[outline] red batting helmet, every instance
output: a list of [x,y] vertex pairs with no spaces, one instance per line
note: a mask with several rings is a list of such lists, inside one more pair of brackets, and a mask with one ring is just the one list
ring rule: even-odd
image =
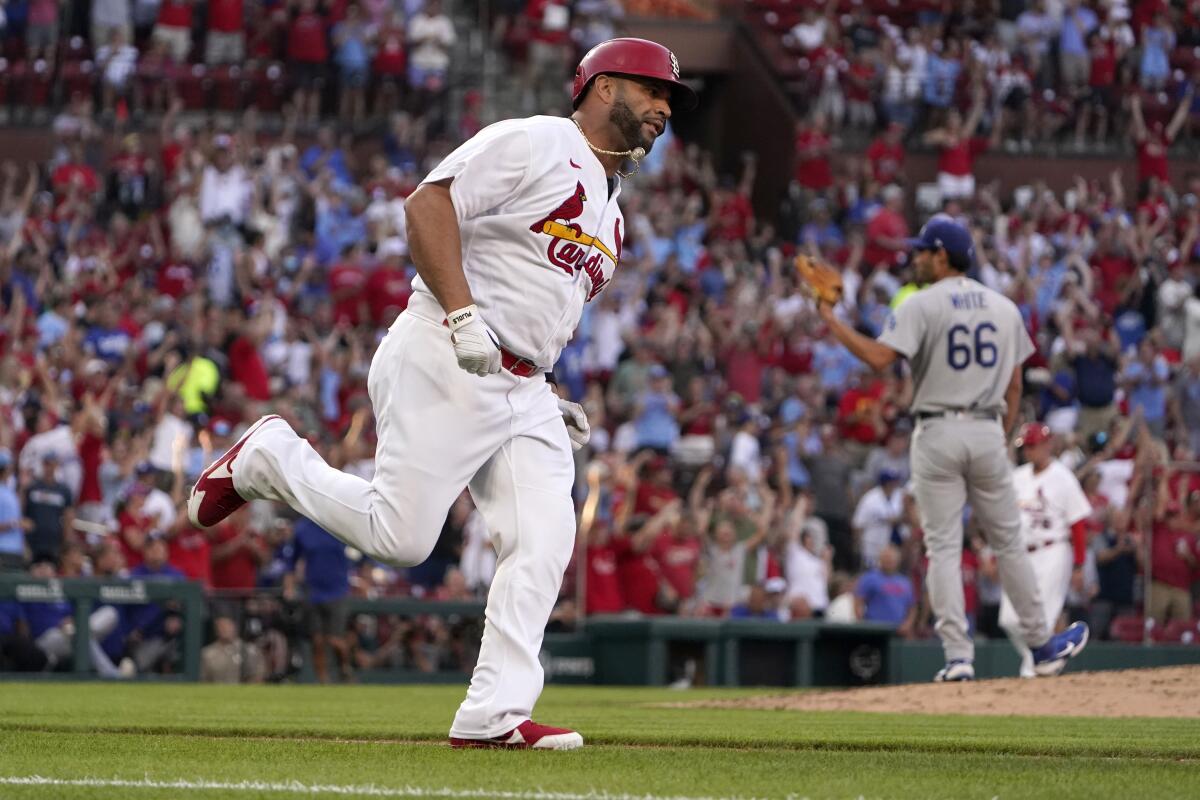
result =
[[1047,441],[1052,438],[1052,434],[1049,428],[1045,424],[1039,423],[1026,423],[1021,429],[1015,443],[1017,447],[1033,446]]
[[576,71],[572,89],[573,107],[578,108],[592,80],[600,74],[623,74],[659,79],[672,85],[671,104],[675,110],[689,111],[697,105],[697,98],[694,91],[680,80],[679,64],[675,55],[665,46],[648,40],[636,38],[617,38],[600,43],[591,49],[582,59]]

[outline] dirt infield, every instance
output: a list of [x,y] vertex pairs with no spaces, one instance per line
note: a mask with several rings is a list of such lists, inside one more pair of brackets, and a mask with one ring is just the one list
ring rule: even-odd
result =
[[1200,718],[1200,665],[1154,669],[1074,673],[1051,679],[1001,679],[962,683],[940,684],[928,683],[782,695],[758,696],[740,699],[685,704],[691,706],[802,711],[863,711],[870,712],[1018,716],[1151,717]]

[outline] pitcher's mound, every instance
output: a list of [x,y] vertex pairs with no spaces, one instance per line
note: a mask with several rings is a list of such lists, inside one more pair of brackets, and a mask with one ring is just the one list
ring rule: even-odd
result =
[[983,680],[972,683],[930,683],[754,697],[735,700],[704,702],[704,706],[713,707],[814,711],[855,711],[900,713],[1023,716],[1164,717],[1200,718],[1200,665],[1151,669],[1070,673],[1055,678]]

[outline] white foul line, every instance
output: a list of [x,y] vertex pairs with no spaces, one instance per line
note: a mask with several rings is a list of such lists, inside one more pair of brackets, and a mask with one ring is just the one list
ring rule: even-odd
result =
[[159,781],[146,778],[140,780],[91,778],[67,779],[34,776],[0,776],[0,785],[27,786],[71,786],[95,788],[132,788],[216,791],[274,792],[313,795],[327,794],[349,796],[416,798],[496,798],[503,800],[718,800],[710,797],[665,796],[649,794],[630,794],[591,790],[585,793],[557,792],[539,790],[527,791],[506,791],[491,789],[460,789],[410,786],[388,787],[371,784],[361,785],[307,784],[297,781],[276,782],[262,781],[244,781],[234,782],[180,779]]

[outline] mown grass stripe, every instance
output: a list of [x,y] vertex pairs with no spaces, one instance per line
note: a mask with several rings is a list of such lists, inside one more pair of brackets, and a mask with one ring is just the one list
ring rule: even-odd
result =
[[[623,737],[601,734],[586,736],[587,749],[686,750],[725,750],[779,752],[909,753],[934,755],[955,754],[975,754],[1040,758],[1067,758],[1078,757],[1126,759],[1136,761],[1158,761],[1197,762],[1196,748],[1174,746],[1164,743],[1148,750],[1130,750],[1118,744],[1099,746],[1093,742],[1079,745],[1065,743],[1048,746],[986,740],[947,739],[928,741],[905,739],[889,742],[872,739],[831,739],[791,740],[775,742],[749,740],[733,737],[726,740],[688,736],[666,737]],[[99,734],[136,737],[157,736],[185,739],[239,740],[253,742],[280,742],[432,747],[449,747],[445,734],[429,735],[415,734],[404,738],[363,735],[350,736],[311,730],[298,730],[293,733],[275,733],[254,729],[228,728],[204,728],[194,729],[163,726],[91,726],[86,730],[67,725],[2,723],[0,732],[94,735]]]
[[174,790],[193,791],[269,792],[311,795],[417,798],[497,798],[501,800],[716,800],[718,798],[666,795],[614,793],[597,789],[584,793],[546,791],[542,790],[510,791],[483,788],[475,789],[455,789],[448,787],[425,787],[413,786],[391,787],[373,785],[308,784],[298,781],[275,782],[263,781],[157,780],[146,778],[135,780],[114,778],[110,779],[89,777],[72,779],[31,776],[0,776],[0,785]]

